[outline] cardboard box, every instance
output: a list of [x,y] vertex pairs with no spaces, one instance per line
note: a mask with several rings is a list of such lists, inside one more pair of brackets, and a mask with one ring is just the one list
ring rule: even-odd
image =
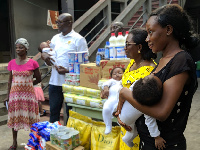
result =
[[130,59],[126,59],[124,60],[103,60],[100,62],[101,72],[101,77],[104,78],[109,79],[110,77],[110,73],[113,68],[118,67],[124,68],[126,69],[130,61]]
[[[60,148],[60,147],[56,145],[52,145],[50,141],[46,142],[46,150],[62,150],[62,148]],[[75,150],[82,150],[86,149],[82,146],[79,146],[74,149]]]
[[80,86],[96,89],[98,89],[98,82],[101,78],[101,67],[97,67],[95,63],[89,63],[87,64],[81,64],[80,67]]
[[84,150],[86,149],[82,146],[79,146],[74,149],[75,150]]
[[98,81],[103,78],[105,79],[109,79],[110,77],[110,73],[113,68],[117,67],[121,67],[126,69],[130,61],[131,60],[125,59],[127,60],[102,60],[100,63],[100,67],[96,66],[96,63],[81,64],[80,67],[80,86],[96,89],[100,89],[98,87]]
[[61,150],[63,149],[59,147],[59,146],[51,144],[51,142],[49,141],[47,142],[46,143],[46,150]]

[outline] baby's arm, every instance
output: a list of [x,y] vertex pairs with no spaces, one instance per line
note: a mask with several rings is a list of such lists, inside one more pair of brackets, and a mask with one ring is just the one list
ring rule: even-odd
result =
[[162,137],[158,136],[153,138],[155,139],[155,147],[160,150],[163,150],[165,148],[165,144],[166,142]]
[[144,114],[145,120],[145,124],[147,125],[150,135],[155,138],[155,147],[159,149],[160,150],[164,149],[165,147],[165,145],[166,141],[161,137],[160,136],[160,131],[158,129],[157,122],[156,124],[156,119],[147,115]]
[[109,94],[109,88],[112,84],[114,82],[113,79],[111,79],[103,83],[102,88],[103,89],[101,93],[101,98],[108,98]]

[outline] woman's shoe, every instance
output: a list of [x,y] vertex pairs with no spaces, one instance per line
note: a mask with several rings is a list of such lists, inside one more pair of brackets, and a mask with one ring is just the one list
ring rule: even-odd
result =
[[7,150],[16,150],[18,148],[13,146],[13,145]]
[[40,117],[45,116],[46,116],[46,110],[43,110],[43,114],[40,114]]

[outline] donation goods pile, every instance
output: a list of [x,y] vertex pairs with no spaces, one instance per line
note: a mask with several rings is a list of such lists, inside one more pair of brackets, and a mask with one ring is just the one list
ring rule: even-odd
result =
[[105,99],[101,99],[100,96],[100,90],[78,86],[75,86],[64,84],[62,86],[64,98],[65,102],[70,103],[74,103],[76,104],[88,106],[98,108],[102,108],[105,101]]
[[43,121],[45,122],[38,122],[33,124],[31,128],[31,133],[28,135],[31,137],[28,141],[27,145],[25,146],[25,150],[46,150],[46,143],[47,141],[51,141],[51,144],[54,145],[58,146],[60,149],[65,150],[72,150],[76,147],[79,146],[79,131],[78,131],[73,128],[69,128],[65,126],[62,126],[59,122],[51,123],[47,121]]
[[84,51],[86,52],[69,52],[68,54],[69,62],[68,60],[69,64],[69,72],[66,76],[65,82],[66,84],[75,85],[80,85],[80,64],[85,64],[89,63],[88,56],[88,52]]

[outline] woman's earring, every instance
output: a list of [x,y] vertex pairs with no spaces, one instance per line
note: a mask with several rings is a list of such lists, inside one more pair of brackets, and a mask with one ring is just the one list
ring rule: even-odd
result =
[[139,51],[138,49],[138,53],[142,53]]

